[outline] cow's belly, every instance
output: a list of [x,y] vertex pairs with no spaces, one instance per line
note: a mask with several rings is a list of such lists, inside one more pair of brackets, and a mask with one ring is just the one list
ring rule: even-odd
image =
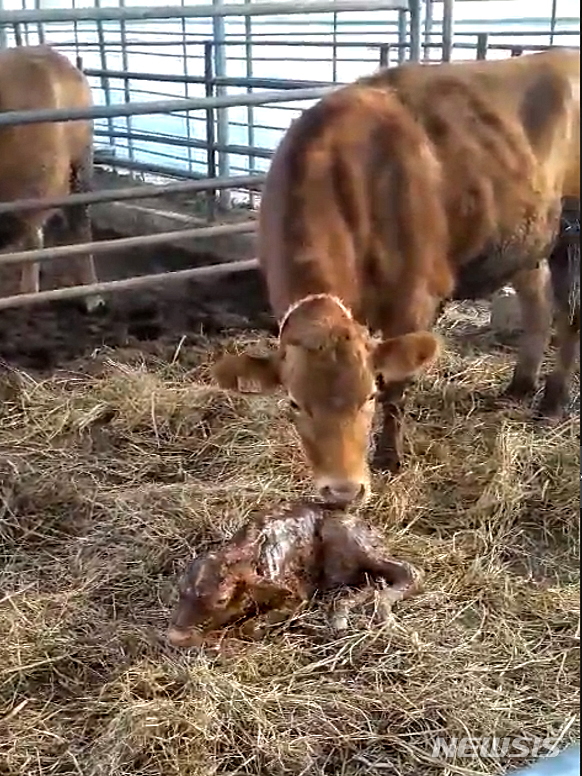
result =
[[492,295],[511,282],[516,274],[524,270],[535,269],[552,251],[558,232],[558,223],[556,218],[556,231],[549,228],[536,234],[530,234],[524,239],[517,237],[501,243],[494,244],[477,256],[456,266],[455,277],[455,287],[452,298],[456,300],[471,300],[482,299]]

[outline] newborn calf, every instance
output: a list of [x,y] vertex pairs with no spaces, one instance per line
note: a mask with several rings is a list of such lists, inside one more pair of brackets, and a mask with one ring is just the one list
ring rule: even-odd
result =
[[[332,513],[322,505],[302,503],[277,513],[260,517],[242,528],[222,550],[205,554],[193,560],[189,565],[179,587],[180,598],[167,636],[171,644],[178,647],[202,646],[205,635],[224,626],[267,611],[276,611],[287,615],[317,592],[323,593],[340,588],[354,588],[366,585],[367,577],[386,581],[389,586],[384,592],[384,602],[390,604],[411,595],[416,589],[415,573],[411,565],[391,559],[381,537],[359,518],[342,513]],[[346,613],[361,595],[344,600],[343,614],[336,622],[336,627],[346,627]]]

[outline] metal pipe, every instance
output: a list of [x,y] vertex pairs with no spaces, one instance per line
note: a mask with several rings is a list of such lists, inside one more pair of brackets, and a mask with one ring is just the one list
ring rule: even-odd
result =
[[198,18],[237,16],[253,16],[300,15],[314,13],[352,11],[408,10],[408,0],[296,0],[292,3],[286,2],[261,2],[249,4],[202,5],[185,7],[175,6],[81,8],[2,11],[0,13],[0,24],[64,22],[81,21],[139,21],[165,19]]
[[8,213],[19,212],[26,212],[50,209],[55,209],[75,205],[88,205],[104,203],[130,201],[162,197],[167,195],[208,191],[209,189],[218,190],[223,188],[258,189],[264,183],[265,175],[256,175],[245,176],[195,180],[166,185],[142,185],[110,190],[93,192],[46,199],[37,198],[23,199],[5,203],[0,203],[0,216]]
[[181,112],[189,110],[204,110],[210,108],[215,108],[287,102],[319,99],[340,87],[335,86],[313,89],[301,89],[282,92],[267,91],[251,94],[229,95],[210,99],[204,98],[138,102],[129,105],[121,104],[110,106],[95,106],[90,109],[58,109],[30,111],[9,111],[0,113],[0,126],[11,126],[24,124],[106,118],[111,117],[160,113]]
[[[313,81],[271,78],[235,77],[214,77],[211,82],[216,85],[242,87],[273,89],[288,89],[315,88],[333,86],[336,82],[328,81]],[[111,79],[145,80],[149,82],[154,82],[182,83],[202,85],[206,83],[204,76],[199,76],[164,74],[154,74],[142,72],[111,70],[105,72],[98,68],[89,68],[84,71],[87,76],[98,77],[106,75]],[[211,41],[205,41],[211,45]]]
[[488,42],[488,33],[481,33],[478,35],[477,46],[477,60],[484,60],[487,58]]
[[442,60],[445,62],[449,62],[452,60],[452,56],[454,44],[454,4],[455,0],[443,0],[442,44]]
[[401,10],[398,15],[398,60],[399,64],[403,64],[406,59],[406,49],[408,46],[407,37],[408,39],[408,14],[403,10]]
[[29,306],[42,303],[82,298],[87,296],[142,288],[146,286],[167,284],[167,283],[194,279],[199,280],[213,279],[230,274],[259,269],[259,263],[257,259],[250,259],[223,263],[164,273],[147,275],[120,280],[105,282],[82,286],[75,286],[34,293],[22,294],[8,297],[0,298],[0,310]]
[[[206,141],[195,139],[188,140],[183,138],[135,132],[130,136],[135,142],[153,143],[157,143],[168,146],[189,147],[205,150],[212,148],[216,151],[222,150],[232,154],[243,155],[247,155],[256,158],[270,159],[273,154],[273,150],[260,147],[230,144],[225,146],[215,143],[210,147]],[[95,137],[107,137],[111,136],[118,139],[130,140],[128,133],[121,130],[111,133],[107,130],[95,130]],[[276,127],[270,127],[267,129],[276,130]]]
[[422,46],[421,32],[422,26],[421,10],[422,4],[422,0],[409,0],[410,12],[409,11],[410,21],[410,60],[414,62],[419,62],[421,58]]
[[[211,108],[206,109],[206,144],[207,166],[207,177],[210,179],[216,178],[216,149],[215,126],[215,111]],[[213,98],[213,80],[214,70],[213,47],[211,43],[207,42],[204,49],[204,60],[205,92],[207,98]],[[216,192],[216,188],[212,188],[207,191],[207,208],[208,216],[211,221],[215,219]]]
[[149,235],[144,235],[85,243],[0,254],[0,266],[23,263],[44,262],[54,259],[67,258],[90,253],[96,255],[109,253],[113,251],[165,244],[169,241],[178,241],[236,234],[250,233],[255,231],[257,224],[253,221],[243,223],[219,225],[178,230]]

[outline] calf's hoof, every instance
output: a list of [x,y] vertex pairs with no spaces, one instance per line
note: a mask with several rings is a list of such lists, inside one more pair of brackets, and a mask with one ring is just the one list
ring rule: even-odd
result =
[[84,306],[85,310],[88,314],[93,314],[99,312],[105,312],[107,305],[104,297],[100,295],[94,295],[85,298],[84,302]]

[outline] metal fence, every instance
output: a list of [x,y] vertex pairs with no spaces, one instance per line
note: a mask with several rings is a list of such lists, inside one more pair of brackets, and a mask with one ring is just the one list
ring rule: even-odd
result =
[[[407,60],[502,57],[559,44],[579,45],[579,18],[557,18],[555,1],[549,14],[520,28],[501,28],[501,21],[480,32],[457,20],[453,0],[428,0],[298,0],[294,3],[246,2],[231,4],[132,7],[122,2],[116,7],[70,8],[42,8],[42,0],[35,0],[36,9],[0,10],[0,42],[9,46],[47,42],[75,59],[90,78],[96,105],[92,111],[48,111],[0,113],[0,127],[24,123],[94,118],[98,163],[109,168],[139,173],[149,184],[68,197],[69,204],[126,201],[178,193],[205,193],[208,221],[217,219],[216,195],[224,208],[236,202],[254,203],[252,192],[258,191],[274,148],[294,115],[334,88],[378,67]],[[128,248],[253,231],[253,221],[98,242],[0,255],[0,265],[76,256],[90,249],[96,255]],[[95,287],[81,287],[0,299],[0,309],[95,293]],[[165,280],[249,269],[255,261],[175,272]],[[137,287],[162,280],[158,275],[99,284],[100,291]],[[0,215],[39,208],[38,199],[0,204]],[[64,199],[50,201],[55,208],[66,204]]]

